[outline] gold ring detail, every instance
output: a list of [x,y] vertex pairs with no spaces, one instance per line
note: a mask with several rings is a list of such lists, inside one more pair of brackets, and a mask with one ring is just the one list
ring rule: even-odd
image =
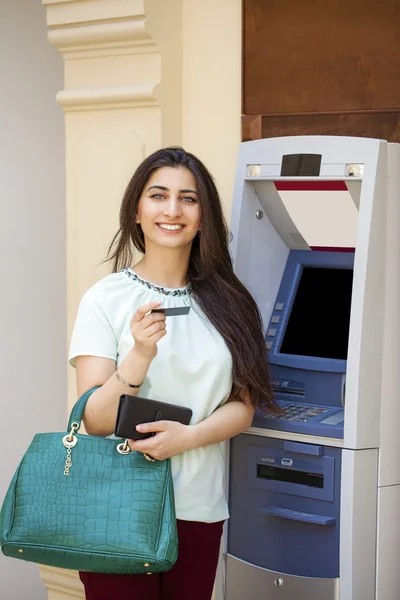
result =
[[147,460],[150,462],[154,462],[157,460],[150,455],[146,453],[143,453],[143,455],[146,459]]

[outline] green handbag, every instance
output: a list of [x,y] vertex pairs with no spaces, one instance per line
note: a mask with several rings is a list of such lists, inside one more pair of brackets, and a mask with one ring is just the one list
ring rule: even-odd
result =
[[177,558],[178,546],[173,485],[169,460],[151,463],[140,453],[131,451],[122,440],[78,434],[86,403],[90,395],[96,388],[92,388],[79,399],[71,413],[67,432],[36,434],[12,480],[2,506],[0,517],[0,540],[2,552],[7,556],[67,569],[117,574],[162,572],[171,569]]

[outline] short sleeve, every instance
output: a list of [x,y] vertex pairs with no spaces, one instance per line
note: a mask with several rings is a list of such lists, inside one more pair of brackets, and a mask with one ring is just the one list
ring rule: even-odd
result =
[[93,286],[83,297],[80,303],[73,331],[70,345],[69,360],[70,364],[75,368],[75,358],[82,355],[86,355],[109,358],[117,361],[117,340],[104,303],[96,292],[96,286]]

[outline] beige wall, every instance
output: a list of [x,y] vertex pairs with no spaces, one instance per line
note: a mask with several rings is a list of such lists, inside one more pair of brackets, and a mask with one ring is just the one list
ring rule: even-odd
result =
[[230,218],[237,155],[241,136],[241,0],[183,0],[183,65],[182,82],[183,108],[182,112],[183,128],[182,144],[188,150],[198,155],[206,164],[214,176],[222,198],[226,216]]
[[[62,87],[63,69],[61,56],[48,44],[44,9],[38,0],[1,1],[0,16],[0,71],[1,75],[0,112],[0,260],[1,266],[0,325],[1,423],[0,448],[0,503],[22,455],[36,432],[65,429],[66,379],[65,220],[65,165],[63,112],[54,102],[55,93]],[[35,565],[6,558],[0,554],[0,600],[45,600],[46,592]]]

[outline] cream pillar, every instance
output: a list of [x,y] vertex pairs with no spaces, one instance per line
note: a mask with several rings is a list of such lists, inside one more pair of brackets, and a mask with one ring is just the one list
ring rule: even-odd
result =
[[[237,152],[240,139],[241,88],[241,0],[107,0],[42,0],[47,15],[48,37],[63,56],[65,68],[64,89],[57,94],[57,101],[65,111],[66,145],[67,226],[67,309],[68,333],[71,333],[79,300],[88,287],[109,272],[109,265],[102,265],[108,245],[117,229],[119,207],[124,188],[139,162],[154,150],[167,145],[183,145],[203,159],[216,178],[229,218]],[[82,597],[82,588],[75,573],[42,566],[41,574],[51,600],[68,600]],[[74,372],[69,370],[69,408],[76,399]]]

